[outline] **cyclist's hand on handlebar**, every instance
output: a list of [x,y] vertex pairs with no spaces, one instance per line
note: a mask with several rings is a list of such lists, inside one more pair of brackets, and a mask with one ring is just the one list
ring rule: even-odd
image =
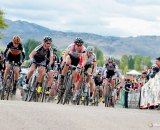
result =
[[52,68],[50,64],[48,64],[47,67],[48,70],[52,70]]
[[31,65],[33,63],[34,59],[32,57],[30,60]]

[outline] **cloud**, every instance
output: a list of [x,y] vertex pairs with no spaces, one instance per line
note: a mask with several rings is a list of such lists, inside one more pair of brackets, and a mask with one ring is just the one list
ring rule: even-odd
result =
[[[0,1],[0,4],[5,13],[5,17],[12,20],[24,20],[38,24],[55,30],[68,31],[95,33],[103,35],[129,36],[132,35],[144,35],[148,34],[153,35],[159,35],[159,17],[160,7],[159,9],[160,4],[159,0],[106,0],[100,0],[102,1],[94,0],[84,0],[86,1],[78,0],[57,0],[59,1],[43,0],[15,0],[11,3],[10,0],[6,0],[4,1]],[[136,28],[131,28],[133,24]],[[138,30],[139,27],[142,30]],[[122,24],[126,23],[126,25]]]
[[160,1],[158,0],[114,0],[117,2],[122,3],[120,4],[125,4],[134,6],[137,5],[142,6],[151,5],[155,5],[159,4],[160,6]]

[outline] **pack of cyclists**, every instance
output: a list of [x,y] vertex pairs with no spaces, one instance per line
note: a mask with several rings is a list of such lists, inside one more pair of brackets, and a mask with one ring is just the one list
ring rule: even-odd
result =
[[[82,86],[82,81],[85,86],[90,86],[88,91],[89,95],[89,100],[93,103],[98,91],[99,99],[103,99],[103,102],[105,102],[105,98],[108,85],[109,83],[112,90],[117,87],[114,79],[119,80],[121,76],[118,70],[117,66],[114,62],[112,58],[108,58],[102,69],[97,71],[97,67],[96,56],[94,52],[94,47],[92,46],[84,47],[84,41],[80,38],[76,38],[73,43],[68,46],[63,53],[62,57],[58,57],[56,53],[56,49],[52,48],[53,43],[51,37],[45,36],[41,44],[39,45],[30,53],[29,58],[30,65],[29,66],[29,70],[26,76],[25,83],[23,86],[23,90],[28,90],[30,80],[35,70],[38,69],[38,78],[35,87],[38,95],[42,92],[44,86],[42,85],[46,74],[48,75],[46,87],[45,94],[49,96],[54,96],[55,100],[58,99],[58,95],[66,86],[66,81],[65,77],[67,73],[71,66],[75,68],[71,71],[72,73],[72,81],[71,85],[73,85],[72,94],[71,93],[73,103],[76,99]],[[21,65],[25,59],[25,55],[20,36],[16,35],[17,36],[13,36],[12,40],[7,46],[4,52],[0,56],[0,60],[1,64],[0,68],[3,76],[2,77],[4,81],[3,87],[7,84],[5,81],[11,67],[11,63],[15,63],[14,70],[14,82],[12,88],[12,94],[15,95],[16,93],[18,79]],[[83,96],[81,96],[81,100],[84,100]],[[99,89],[95,86],[100,86]],[[52,87],[53,85],[54,83],[54,87]]]

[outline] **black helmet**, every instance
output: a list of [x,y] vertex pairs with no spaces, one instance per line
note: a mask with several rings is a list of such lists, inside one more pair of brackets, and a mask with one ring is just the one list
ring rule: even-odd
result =
[[106,60],[109,62],[113,62],[113,58],[111,57],[110,57]]
[[75,38],[77,39],[73,42],[77,45],[83,45],[84,42],[83,41],[81,38]]
[[49,42],[47,41],[52,42],[52,38],[48,36],[45,36],[43,40],[45,41],[43,42]]

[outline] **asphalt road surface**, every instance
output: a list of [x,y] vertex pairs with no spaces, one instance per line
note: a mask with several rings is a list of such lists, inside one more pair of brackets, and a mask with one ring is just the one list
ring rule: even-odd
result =
[[[160,130],[160,111],[154,110],[139,110],[135,109],[113,108],[106,108],[101,104],[99,107],[87,106],[63,105],[54,103],[36,103],[32,102],[14,101],[0,101],[0,130]],[[150,128],[151,123],[156,125]]]

